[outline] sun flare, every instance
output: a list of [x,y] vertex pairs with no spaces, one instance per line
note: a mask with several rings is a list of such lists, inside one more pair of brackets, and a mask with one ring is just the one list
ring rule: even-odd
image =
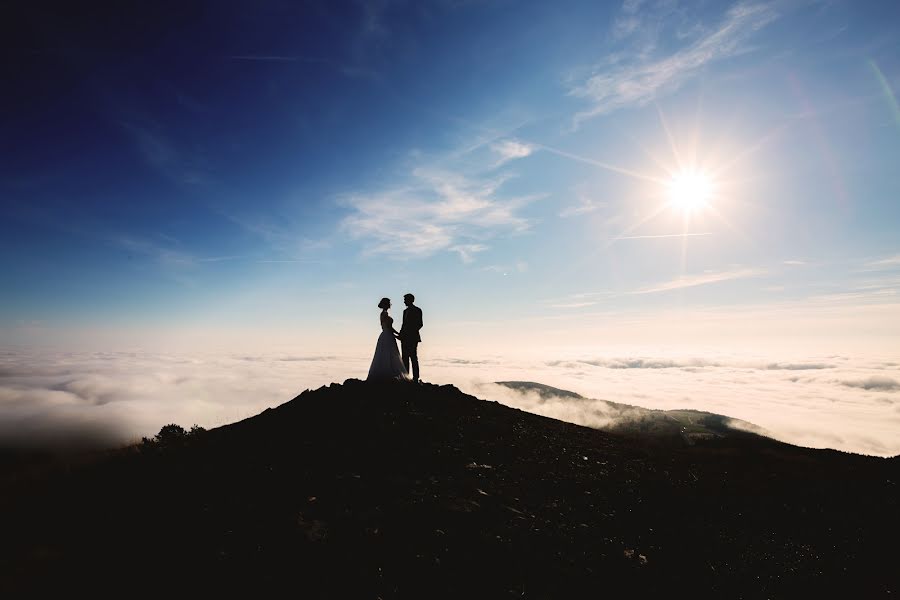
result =
[[674,175],[667,186],[668,198],[670,205],[685,212],[693,212],[707,205],[712,197],[713,187],[710,177],[702,172],[684,171]]

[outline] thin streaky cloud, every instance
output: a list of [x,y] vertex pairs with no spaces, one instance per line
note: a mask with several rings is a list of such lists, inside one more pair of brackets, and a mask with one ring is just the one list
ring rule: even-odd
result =
[[597,298],[610,297],[615,295],[615,292],[605,291],[600,292],[584,292],[573,294],[569,297],[574,299]]
[[617,17],[613,25],[612,37],[616,40],[620,40],[629,37],[641,28],[642,22],[638,13],[643,0],[624,0],[620,13]]
[[584,292],[572,294],[564,296],[544,299],[541,303],[546,306],[558,308],[568,308],[591,305],[597,304],[600,300],[612,298],[622,294],[606,291],[604,292]]
[[313,57],[278,55],[232,55],[227,57],[234,60],[255,61],[286,62],[298,62],[313,63],[330,64],[333,62],[328,59]]
[[609,239],[605,245],[608,248],[621,238],[625,237],[625,234],[629,234],[639,228],[646,223],[654,219],[667,208],[667,203],[661,203],[652,211],[636,222],[629,226],[618,236]]
[[[473,153],[487,146],[492,146],[501,142],[506,139],[513,139],[514,134],[531,121],[525,120],[520,120],[502,130],[478,124],[468,119],[448,114],[434,109],[417,106],[417,108],[428,114],[437,116],[458,126],[476,131],[477,135],[474,140],[462,146],[445,157],[449,161],[455,160]],[[517,140],[530,146],[535,146],[530,142],[520,139]]]
[[478,253],[486,250],[490,247],[482,244],[459,244],[448,249],[451,251],[456,252],[464,263],[469,264],[475,260],[474,255]]
[[758,31],[775,20],[778,16],[771,4],[754,4],[743,2],[730,7],[718,28],[683,48],[662,57],[645,58],[655,48],[656,40],[646,41],[640,46],[628,48],[616,56],[629,55],[639,57],[635,61],[625,64],[608,61],[595,67],[594,74],[571,90],[569,94],[590,100],[593,106],[587,110],[576,114],[573,125],[577,127],[582,120],[631,106],[643,106],[664,94],[676,90],[706,65],[740,54],[748,49],[748,40]]
[[531,145],[517,140],[507,139],[492,144],[491,149],[499,156],[494,166],[494,169],[510,161],[529,156],[535,148]]
[[607,170],[628,176],[634,178],[660,184],[665,184],[665,181],[659,178],[637,172],[632,170],[578,155],[541,144],[532,144],[536,147],[556,155],[588,164]]
[[298,263],[307,264],[316,264],[325,262],[326,261],[310,260],[301,260],[260,260],[256,261],[257,263],[270,264],[289,263],[294,264]]
[[826,302],[824,303],[855,301],[880,302],[887,302],[891,304],[895,304],[894,297],[898,295],[895,289],[881,289],[865,290],[827,294],[812,296],[808,298],[808,302]]
[[180,185],[197,185],[208,183],[210,179],[205,170],[205,160],[203,156],[194,152],[186,152],[178,147],[159,125],[151,123],[143,124],[122,120],[119,124],[130,139],[146,164],[166,178]]
[[748,268],[730,271],[710,273],[706,273],[698,275],[682,277],[659,284],[631,292],[633,294],[645,294],[662,292],[734,280],[762,276],[768,272],[763,269],[756,269]]
[[670,234],[650,235],[628,236],[621,236],[613,239],[618,240],[648,239],[671,238],[681,238],[697,236],[705,236],[714,235],[713,232],[700,232],[698,233],[688,233]]
[[196,261],[201,263],[212,262],[220,262],[236,260],[241,260],[247,257],[243,255],[230,255],[228,256],[204,257],[197,258]]
[[881,259],[870,261],[865,264],[865,270],[876,270],[891,269],[896,267],[900,267],[900,254],[899,254]]
[[566,218],[591,213],[596,211],[606,206],[605,202],[596,201],[585,197],[581,197],[579,204],[567,207],[559,212],[559,217]]
[[166,265],[193,265],[199,262],[198,258],[188,253],[162,246],[152,241],[143,238],[126,235],[115,235],[110,240],[117,246],[130,253],[146,256]]
[[130,253],[149,257],[166,266],[183,267],[196,267],[203,263],[213,263],[242,260],[248,257],[245,255],[233,255],[211,256],[207,257],[194,255],[183,251],[174,249],[157,243],[152,240],[128,235],[115,235],[109,238],[113,244]]
[[549,306],[552,308],[571,309],[584,307],[596,305],[596,302],[574,302],[572,303],[567,303],[555,304]]
[[868,290],[894,288],[900,286],[900,274],[892,273],[880,273],[861,281],[852,288],[856,290]]

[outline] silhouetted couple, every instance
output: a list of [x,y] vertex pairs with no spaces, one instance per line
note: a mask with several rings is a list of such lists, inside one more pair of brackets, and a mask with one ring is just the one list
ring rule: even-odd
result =
[[[423,325],[421,309],[414,305],[415,297],[409,293],[404,295],[404,302],[407,307],[403,312],[402,326],[399,332],[393,328],[393,318],[387,313],[392,304],[389,298],[382,298],[377,307],[382,309],[380,320],[382,331],[378,339],[374,356],[368,374],[367,381],[390,380],[409,380],[410,362],[412,367],[412,381],[419,382],[419,365],[417,353],[417,347],[421,340],[419,332]],[[401,341],[402,359],[396,343],[397,338]]]

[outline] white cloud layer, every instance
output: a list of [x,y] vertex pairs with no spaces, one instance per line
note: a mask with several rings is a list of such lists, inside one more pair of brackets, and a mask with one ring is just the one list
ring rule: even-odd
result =
[[85,353],[7,352],[0,355],[0,445],[84,445],[131,442],[154,434],[166,423],[212,427],[240,420],[287,401],[308,387],[316,387],[330,382],[337,372],[354,373],[360,369],[356,362],[328,356],[301,356],[286,354],[266,356],[218,355],[196,355],[188,356],[134,352],[105,352]]
[[[649,408],[668,409],[687,408],[714,412],[753,423],[781,440],[800,445],[887,456],[900,454],[900,361],[895,357],[806,356],[760,357],[709,353],[697,356],[639,354],[553,358],[540,360],[464,354],[437,356],[424,344],[420,349],[424,379],[431,382],[452,383],[477,396],[586,425],[602,425],[603,410],[576,408],[561,402],[536,404],[490,382],[505,380],[536,381],[594,398]],[[166,423],[211,427],[233,422],[286,402],[304,390],[352,378],[364,378],[369,365],[369,356],[323,356],[286,353],[258,355],[230,354],[185,356],[139,352],[107,353],[82,353],[6,351],[0,354],[0,444],[31,445],[93,443],[124,443],[155,434]]]
[[[503,372],[505,380],[532,380],[579,393],[587,397],[655,409],[692,409],[713,412],[752,423],[776,439],[801,446],[827,448],[872,455],[893,456],[900,454],[900,369],[896,360],[842,356],[791,358],[775,361],[760,357],[724,355],[697,357],[653,356],[616,356],[555,360],[519,369],[517,377]],[[492,378],[461,384],[470,393],[541,414],[590,426],[604,426],[616,418],[603,403],[538,402],[499,386],[485,385],[488,381],[502,380],[496,367],[485,374]]]

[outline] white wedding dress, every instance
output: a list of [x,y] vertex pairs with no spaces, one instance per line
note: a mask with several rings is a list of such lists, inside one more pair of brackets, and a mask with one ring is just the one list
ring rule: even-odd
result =
[[375,352],[367,377],[367,381],[404,380],[410,379],[408,373],[402,362],[392,327],[393,319],[384,311],[381,315],[382,331],[377,341]]

